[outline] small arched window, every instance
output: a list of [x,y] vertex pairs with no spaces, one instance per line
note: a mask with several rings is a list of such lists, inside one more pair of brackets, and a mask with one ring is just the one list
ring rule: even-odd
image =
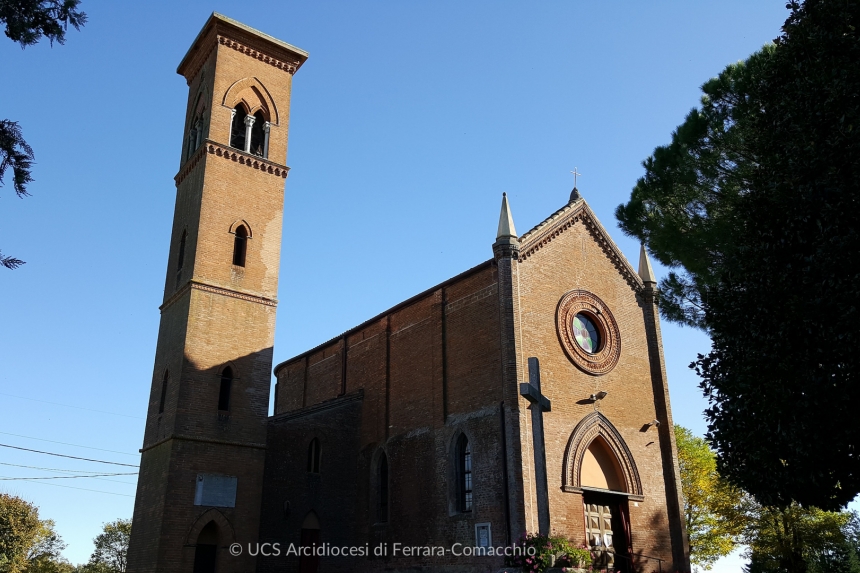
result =
[[247,112],[244,106],[240,103],[234,108],[233,113],[231,127],[230,146],[237,149],[246,150],[246,122]]
[[226,367],[222,372],[221,376],[218,403],[218,410],[226,412],[229,411],[232,384],[234,377],[231,367]]
[[378,522],[384,523],[388,521],[389,495],[389,477],[387,457],[384,451],[380,457],[377,468],[378,500]]
[[181,271],[183,267],[184,263],[185,254],[187,238],[187,230],[183,230],[180,240],[178,253],[177,264],[177,271]]
[[307,471],[310,473],[319,474],[320,472],[320,444],[318,439],[314,438],[310,443],[308,449]]
[[169,375],[169,371],[165,370],[163,378],[158,412],[160,414],[164,412],[167,393],[168,387]]
[[468,439],[465,435],[461,435],[457,444],[456,460],[457,466],[458,504],[459,511],[464,512],[472,512],[472,507],[473,492],[472,485],[472,464],[470,443]]
[[233,255],[233,265],[241,267],[245,267],[247,249],[248,231],[244,225],[240,225],[235,232]]

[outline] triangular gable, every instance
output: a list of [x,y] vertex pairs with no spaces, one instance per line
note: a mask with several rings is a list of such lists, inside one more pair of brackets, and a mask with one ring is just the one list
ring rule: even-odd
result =
[[525,233],[519,238],[520,244],[520,252],[518,262],[522,263],[557,237],[572,227],[577,221],[581,221],[625,280],[636,293],[640,292],[644,285],[638,274],[620,250],[584,199],[580,198],[566,205],[539,224]]

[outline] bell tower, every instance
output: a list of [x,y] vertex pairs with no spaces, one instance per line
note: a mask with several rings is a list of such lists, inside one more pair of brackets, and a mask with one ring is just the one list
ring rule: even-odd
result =
[[225,573],[254,570],[253,557],[229,555],[229,544],[257,542],[263,471],[278,282],[292,76],[308,57],[307,52],[213,12],[176,71],[186,79],[189,90],[179,170],[175,178],[177,192],[164,293],[128,558],[128,572]]

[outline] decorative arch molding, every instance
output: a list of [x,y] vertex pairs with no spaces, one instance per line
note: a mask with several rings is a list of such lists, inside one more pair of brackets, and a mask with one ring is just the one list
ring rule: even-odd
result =
[[250,225],[246,220],[242,219],[238,219],[232,223],[229,229],[229,234],[236,234],[236,229],[240,226],[244,226],[248,234],[247,237],[249,239],[253,238],[253,233],[252,229]]
[[279,115],[274,101],[266,88],[257,78],[249,77],[237,81],[230,86],[224,96],[222,104],[231,109],[243,101],[249,115],[254,115],[259,109],[272,125],[279,125]]
[[574,429],[569,439],[564,456],[562,482],[562,490],[568,492],[579,493],[583,491],[580,481],[580,477],[584,455],[590,445],[598,436],[602,438],[615,456],[622,473],[626,491],[627,496],[634,500],[640,501],[644,499],[640,476],[631,452],[619,432],[609,420],[600,412],[593,412],[581,420]]
[[229,537],[226,541],[233,542],[237,541],[234,529],[229,521],[222,512],[215,508],[211,508],[200,514],[190,528],[185,539],[185,546],[196,547],[197,540],[202,530],[210,521],[214,521],[217,525],[219,529],[219,542],[223,539],[224,532],[227,532]]

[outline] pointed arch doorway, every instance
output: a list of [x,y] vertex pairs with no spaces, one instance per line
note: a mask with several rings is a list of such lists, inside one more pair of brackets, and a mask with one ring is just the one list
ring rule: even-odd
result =
[[[318,555],[314,555],[313,552],[320,544],[320,525],[318,517],[314,511],[310,511],[306,516],[302,524],[300,545],[302,549],[302,553],[299,560],[299,573],[317,573],[319,568],[319,563],[320,559]],[[312,553],[306,555],[306,550]]]
[[631,539],[629,524],[629,510],[627,497],[614,492],[625,492],[619,464],[603,438],[597,436],[585,450],[580,475],[580,486],[583,491],[583,505],[586,540],[595,557],[595,564],[602,568],[611,568],[622,573],[630,573]]
[[631,560],[633,553],[628,503],[630,499],[643,500],[641,482],[632,454],[620,434],[604,415],[599,412],[593,412],[580,421],[572,433],[565,452],[563,483],[563,490],[582,495],[586,542],[595,556],[594,565],[620,572],[629,573],[633,570]]
[[200,532],[196,540],[193,573],[215,573],[217,549],[219,537],[219,530],[217,525],[214,520],[208,523]]

